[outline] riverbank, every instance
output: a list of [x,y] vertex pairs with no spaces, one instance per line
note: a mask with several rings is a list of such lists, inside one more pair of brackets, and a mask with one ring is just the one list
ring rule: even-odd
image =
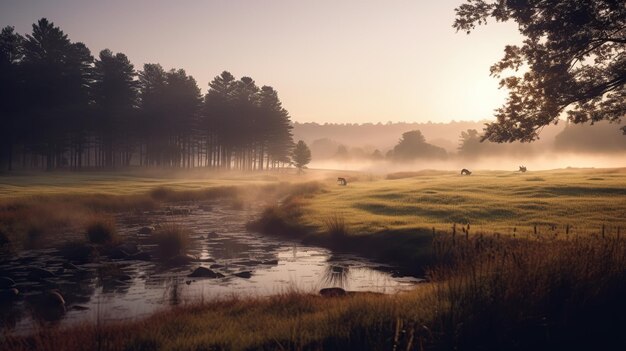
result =
[[587,236],[566,241],[513,239],[494,236],[463,238],[440,234],[434,240],[437,263],[429,272],[432,282],[418,286],[412,291],[392,296],[365,294],[326,298],[295,292],[281,294],[265,299],[226,299],[174,308],[143,320],[109,324],[95,323],[66,329],[46,328],[28,337],[3,336],[0,342],[4,349],[19,350],[184,350],[214,349],[235,350],[344,350],[349,349],[458,350],[552,350],[557,349],[580,350],[597,349],[620,350],[626,343],[623,338],[626,284],[626,242],[623,238]]

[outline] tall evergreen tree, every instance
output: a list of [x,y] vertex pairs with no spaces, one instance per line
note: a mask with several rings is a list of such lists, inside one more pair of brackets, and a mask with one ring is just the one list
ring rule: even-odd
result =
[[292,157],[294,165],[301,171],[311,160],[311,152],[307,145],[301,139],[295,146],[293,150],[293,155]]
[[284,163],[288,162],[293,148],[292,126],[290,120],[289,113],[283,108],[276,91],[271,86],[262,86],[260,96],[260,115],[262,118],[261,130],[263,134],[263,145],[267,150],[267,157],[268,167],[270,162],[276,163],[279,162]]
[[138,82],[136,78],[137,74],[133,66],[125,55],[121,53],[113,54],[110,50],[106,49],[100,52],[99,59],[95,61],[94,72],[93,97],[96,108],[94,125],[96,134],[101,144],[102,151],[104,155],[104,166],[110,168],[115,166],[115,152],[127,157],[120,157],[121,164],[127,166],[129,162],[128,154],[132,151],[129,132],[138,126],[132,119],[135,114],[138,96]]
[[1,76],[0,86],[0,171],[4,168],[11,170],[15,144],[18,140],[18,135],[21,125],[18,124],[18,113],[23,102],[22,99],[19,70],[21,61],[23,56],[22,51],[23,37],[14,32],[14,27],[4,27],[0,33],[0,78]]
[[227,71],[223,71],[220,75],[215,77],[209,84],[209,90],[205,97],[205,105],[204,110],[205,120],[204,124],[206,128],[213,131],[213,139],[210,146],[215,149],[214,158],[214,164],[223,167],[230,168],[231,162],[232,151],[235,145],[234,141],[238,131],[231,121],[235,113],[235,94],[236,84],[235,77]]
[[75,131],[74,125],[79,117],[86,112],[87,105],[89,101],[86,87],[90,84],[91,64],[92,58],[88,49],[81,43],[71,43],[66,34],[60,29],[43,17],[38,23],[33,25],[32,35],[27,35],[24,44],[24,56],[23,60],[25,91],[29,98],[29,108],[27,112],[27,124],[32,127],[26,131],[30,144],[35,151],[45,156],[47,170],[64,164],[63,156],[71,131]]

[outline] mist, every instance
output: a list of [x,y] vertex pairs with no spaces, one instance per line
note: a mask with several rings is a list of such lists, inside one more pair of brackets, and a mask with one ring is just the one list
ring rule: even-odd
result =
[[[310,142],[313,157],[309,168],[361,171],[373,173],[384,173],[433,169],[439,170],[458,171],[463,168],[474,170],[506,170],[517,171],[519,166],[525,166],[530,170],[544,170],[564,168],[605,168],[626,166],[626,139],[621,130],[622,124],[603,122],[578,125],[563,123],[546,127],[540,134],[538,140],[530,143],[517,142],[500,144],[481,140],[481,122],[452,122],[448,123],[395,123],[372,125],[319,125],[313,124],[295,125],[294,135]],[[403,139],[411,136],[418,139],[407,142]]]
[[431,170],[442,170],[459,172],[463,167],[472,170],[485,170],[518,171],[518,166],[525,166],[531,171],[571,168],[607,168],[626,167],[626,154],[601,154],[558,152],[552,152],[527,158],[511,157],[507,156],[487,157],[470,161],[460,159],[440,160],[417,160],[401,163],[385,160],[346,160],[342,161],[329,159],[316,161],[312,161],[309,168],[316,169],[358,171],[376,174],[384,174],[396,172]]

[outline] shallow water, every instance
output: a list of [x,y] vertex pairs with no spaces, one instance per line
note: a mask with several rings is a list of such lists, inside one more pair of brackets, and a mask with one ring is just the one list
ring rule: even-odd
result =
[[[192,230],[189,253],[196,258],[188,264],[172,267],[157,261],[115,260],[104,258],[95,263],[77,265],[79,270],[63,269],[64,260],[56,250],[32,250],[0,263],[0,276],[8,276],[16,281],[21,297],[16,303],[1,307],[0,318],[3,328],[25,333],[40,325],[68,325],[76,322],[125,320],[144,317],[168,306],[239,296],[265,296],[293,290],[314,293],[325,287],[341,287],[347,290],[393,293],[412,288],[420,279],[408,276],[400,277],[394,268],[354,255],[348,254],[246,231],[244,224],[259,212],[256,208],[237,209],[227,202],[203,202],[172,207],[159,211],[118,215],[118,230],[127,242],[135,242],[140,250],[150,252],[154,247],[150,242],[150,234],[141,235],[137,233],[142,226],[170,223],[182,224]],[[28,299],[50,288],[56,288],[63,294],[68,311],[64,315],[43,317]],[[28,267],[40,267],[55,273],[54,277],[35,282],[26,275]],[[223,274],[223,278],[189,278],[189,274],[200,265]],[[243,273],[243,278],[234,274]]]

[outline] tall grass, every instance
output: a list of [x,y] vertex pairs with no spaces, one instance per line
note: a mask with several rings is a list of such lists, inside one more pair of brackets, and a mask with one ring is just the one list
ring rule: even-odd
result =
[[[290,183],[251,184],[224,180],[222,184],[235,184],[233,185],[221,185],[220,181],[215,180],[212,186],[190,190],[160,186],[151,189],[143,193],[119,194],[97,194],[97,185],[92,193],[66,194],[52,194],[44,196],[18,196],[18,191],[13,198],[0,199],[0,228],[6,239],[14,250],[52,246],[57,246],[65,241],[81,239],[86,227],[91,226],[94,218],[106,220],[113,213],[152,210],[167,202],[198,201],[226,198],[232,199],[233,204],[242,207],[247,202],[260,200],[273,201],[295,194],[305,194],[319,190],[321,186],[317,182]],[[90,229],[94,234],[93,239],[108,241],[107,237],[96,238],[100,234],[112,233],[112,227],[104,223]]]
[[436,347],[442,349],[487,349],[615,349],[626,346],[626,340],[622,337],[626,322],[623,316],[626,311],[626,303],[623,298],[626,291],[626,241],[615,236],[603,238],[595,234],[566,240],[548,239],[513,239],[495,235],[462,237],[440,234],[433,242],[439,263],[429,271],[429,278],[435,282],[437,298],[435,308],[439,311],[432,327],[440,330],[442,336],[436,340]]
[[168,223],[163,225],[156,230],[153,235],[154,241],[156,242],[159,254],[161,257],[166,258],[185,254],[189,244],[189,238],[190,234],[188,229],[180,225]]
[[94,218],[87,224],[86,229],[86,236],[89,242],[96,244],[114,244],[118,242],[119,238],[117,234],[116,226],[114,220],[111,218]]
[[323,224],[325,232],[333,238],[341,238],[349,235],[349,231],[344,216],[339,214],[335,213],[323,219]]
[[429,271],[430,283],[418,285],[412,292],[388,296],[366,294],[337,298],[324,298],[303,293],[292,292],[263,299],[230,299],[176,308],[139,321],[100,325],[84,325],[66,329],[47,329],[27,337],[7,336],[0,344],[10,350],[90,350],[97,346],[102,350],[160,349],[167,350],[191,350],[212,349],[249,350],[253,349],[326,350],[370,349],[389,350],[622,350],[626,344],[624,337],[626,303],[623,298],[626,291],[626,242],[623,238],[591,236],[562,240],[505,238],[494,235],[460,237],[438,232],[433,241],[438,260]]

